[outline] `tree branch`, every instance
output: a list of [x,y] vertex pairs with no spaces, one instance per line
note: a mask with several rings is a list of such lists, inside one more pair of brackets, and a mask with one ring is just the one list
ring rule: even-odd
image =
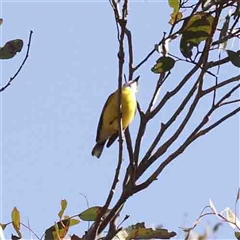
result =
[[[203,79],[205,72],[204,68],[205,69],[207,62],[207,61],[209,54],[209,50],[211,46],[212,39],[211,34],[208,39],[206,41],[203,52],[199,60],[199,62],[203,62],[204,64],[197,81],[198,87],[198,91],[192,103],[186,116],[176,131],[149,159],[143,159],[145,160],[140,163],[137,173],[137,179],[148,169],[150,165],[154,162],[162,155],[163,155],[172,144],[179,136],[183,130],[190,119],[200,99],[203,95],[202,93]],[[222,11],[220,8],[220,10],[216,12],[216,16],[214,19],[212,31],[215,31],[220,13]],[[156,179],[156,175],[154,174],[146,180],[151,182]],[[183,109],[178,108],[178,114],[183,111],[181,110]],[[164,126],[162,125],[163,126],[161,134],[164,133]],[[195,90],[196,89],[192,88],[192,93],[193,94]],[[190,99],[186,98],[184,100],[188,101]],[[183,105],[186,104],[184,101]]]
[[133,52],[132,37],[130,30],[127,28],[125,28],[125,33],[127,37],[128,48],[129,56],[129,65],[128,63],[129,72],[128,79],[129,81],[133,79],[134,68],[133,67]]
[[28,59],[29,55],[30,48],[32,37],[33,31],[31,30],[29,35],[29,39],[27,47],[27,51],[24,59],[22,63],[17,71],[14,75],[15,76],[11,77],[7,84],[1,88],[0,87],[0,92],[2,92],[11,85],[12,81],[16,78],[22,69],[25,64],[27,59]]
[[[108,196],[106,202],[98,216],[96,222],[95,220],[94,226],[91,230],[87,235],[87,239],[91,240],[96,238],[97,235],[102,232],[106,226],[101,223],[104,221],[102,217],[105,215],[108,208],[112,200],[117,184],[119,181],[119,176],[122,164],[123,156],[123,137],[122,114],[122,101],[121,103],[122,95],[122,88],[123,68],[125,56],[124,51],[124,40],[126,25],[127,22],[123,16],[120,20],[119,17],[119,13],[115,0],[112,1],[112,6],[114,6],[115,19],[119,25],[121,30],[120,34],[119,45],[118,57],[119,61],[118,84],[118,115],[119,137],[119,149],[118,162],[113,182]],[[123,8],[126,8],[128,5],[124,4]],[[126,10],[122,9],[123,13],[127,11]],[[125,0],[126,3],[127,0]]]
[[223,122],[227,120],[229,118],[233,116],[239,112],[240,111],[240,107],[237,108],[217,121],[213,124],[206,128],[200,131],[196,134],[196,138],[197,138],[207,133],[219,125]]
[[203,89],[203,94],[205,95],[215,90],[216,89],[223,87],[229,84],[240,80],[240,74],[236,76],[228,79],[220,83],[218,83],[218,84],[208,88],[204,90]]

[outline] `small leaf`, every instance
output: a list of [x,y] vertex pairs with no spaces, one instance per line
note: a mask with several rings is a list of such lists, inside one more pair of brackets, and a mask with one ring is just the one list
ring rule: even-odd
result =
[[240,240],[240,232],[235,232],[235,235],[236,239]]
[[171,16],[171,18],[169,22],[172,25],[177,21],[181,19],[183,15],[181,14],[183,13],[179,12],[180,5],[179,0],[168,0],[169,5],[172,9],[173,7],[173,11],[170,16]]
[[129,240],[132,238],[129,238],[129,236],[128,232],[124,229],[123,229],[117,233],[117,235],[111,240]]
[[182,33],[182,37],[180,43],[180,49],[182,53],[186,58],[190,58],[192,55],[192,51],[193,47],[197,47],[201,42],[205,40],[210,36],[212,29],[213,20],[214,20],[213,16],[207,13],[202,12],[198,12],[191,17],[186,18],[180,31]]
[[78,215],[81,220],[86,221],[95,221],[97,218],[102,209],[102,207],[96,206],[94,207],[89,208]]
[[70,219],[69,227],[71,227],[80,223],[80,220],[76,219]]
[[16,228],[17,227],[19,230],[20,228],[20,214],[16,207],[14,207],[14,209],[12,211],[11,217],[12,221]]
[[212,7],[215,2],[214,0],[204,0],[206,1],[203,0],[202,3],[202,8],[205,12],[206,11]]
[[11,214],[12,224],[15,230],[20,238],[22,237],[20,230],[20,214],[16,207],[13,208],[15,209],[13,209]]
[[48,229],[45,231],[44,240],[53,240],[52,231],[49,229]]
[[218,215],[217,209],[216,208],[211,199],[209,199],[209,201],[210,207],[215,214]]
[[60,240],[65,237],[67,230],[66,231],[64,226],[62,229],[60,230],[62,230],[60,234],[59,228],[57,223],[56,222],[54,226],[55,228],[54,232],[53,230],[52,233],[53,239],[58,240]]
[[213,231],[214,233],[218,231],[219,227],[223,224],[221,223],[216,223],[213,228]]
[[15,56],[18,51],[19,53],[22,49],[23,45],[23,41],[20,39],[15,39],[17,40],[12,40],[7,42],[4,46],[5,47],[0,48],[0,59],[9,59]]
[[0,27],[2,25],[3,21],[2,17],[1,19],[0,17]]
[[236,228],[236,224],[239,228],[240,226],[240,222],[239,220],[231,210],[228,206],[223,212],[224,212],[226,216],[226,220],[227,219],[230,226],[234,229]]
[[169,71],[173,68],[175,64],[175,60],[173,58],[164,56],[162,57],[161,57],[157,60],[156,64],[152,67],[151,71],[157,74],[158,74]]
[[236,199],[236,204],[240,198],[240,189],[239,187]]
[[166,229],[159,228],[159,229],[146,228],[145,225],[145,223],[141,222],[143,223],[138,223],[134,225],[132,225],[120,231],[113,239],[114,240],[123,240],[142,239],[169,239],[177,235],[176,234],[175,232],[170,232]]
[[69,219],[71,218],[60,221],[56,223],[45,231],[45,240],[59,240],[59,236],[61,238],[64,238],[66,235],[69,229],[69,227],[73,226],[79,223],[80,221],[77,219]]
[[67,202],[64,198],[62,201],[61,199],[61,209],[58,214],[59,218],[62,219],[63,214],[67,206]]
[[226,50],[227,53],[230,60],[233,65],[240,68],[240,57],[238,52],[235,52],[230,50]]
[[175,10],[173,11],[178,11],[179,7],[179,0],[168,0],[169,6]]
[[181,18],[182,20],[183,14],[180,12],[176,12],[178,13],[173,12],[170,16],[171,16],[171,18],[169,22],[172,26],[175,22],[180,20]]

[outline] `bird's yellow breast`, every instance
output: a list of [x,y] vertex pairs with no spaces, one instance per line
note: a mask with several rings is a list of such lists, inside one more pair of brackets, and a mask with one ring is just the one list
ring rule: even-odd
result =
[[[105,105],[105,107],[103,111],[102,120],[102,125],[101,132],[99,132],[99,139],[103,139],[102,140],[106,139],[110,136],[117,132],[119,128],[118,125],[118,91],[115,91],[109,98]],[[135,115],[137,103],[136,100],[136,96],[134,92],[132,91],[130,87],[123,87],[122,90],[122,119],[123,129],[127,128],[132,121]]]

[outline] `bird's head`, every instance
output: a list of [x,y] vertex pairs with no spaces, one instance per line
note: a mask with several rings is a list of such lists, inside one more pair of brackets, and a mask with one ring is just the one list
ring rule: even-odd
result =
[[138,90],[138,81],[140,77],[139,75],[136,79],[128,81],[128,82],[123,85],[123,87],[130,87],[136,94]]

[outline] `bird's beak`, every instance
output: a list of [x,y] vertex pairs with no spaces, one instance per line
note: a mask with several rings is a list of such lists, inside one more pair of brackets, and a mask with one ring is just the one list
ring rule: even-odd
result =
[[138,81],[140,77],[140,75],[134,80],[132,81],[137,82],[138,82]]
[[131,87],[132,91],[133,90],[136,94],[138,90],[138,81],[140,77],[139,75],[136,79],[132,80],[127,83],[127,86]]
[[128,82],[123,85],[124,86],[130,86],[134,84],[138,85],[138,81],[140,77],[139,75],[136,79],[128,81]]

